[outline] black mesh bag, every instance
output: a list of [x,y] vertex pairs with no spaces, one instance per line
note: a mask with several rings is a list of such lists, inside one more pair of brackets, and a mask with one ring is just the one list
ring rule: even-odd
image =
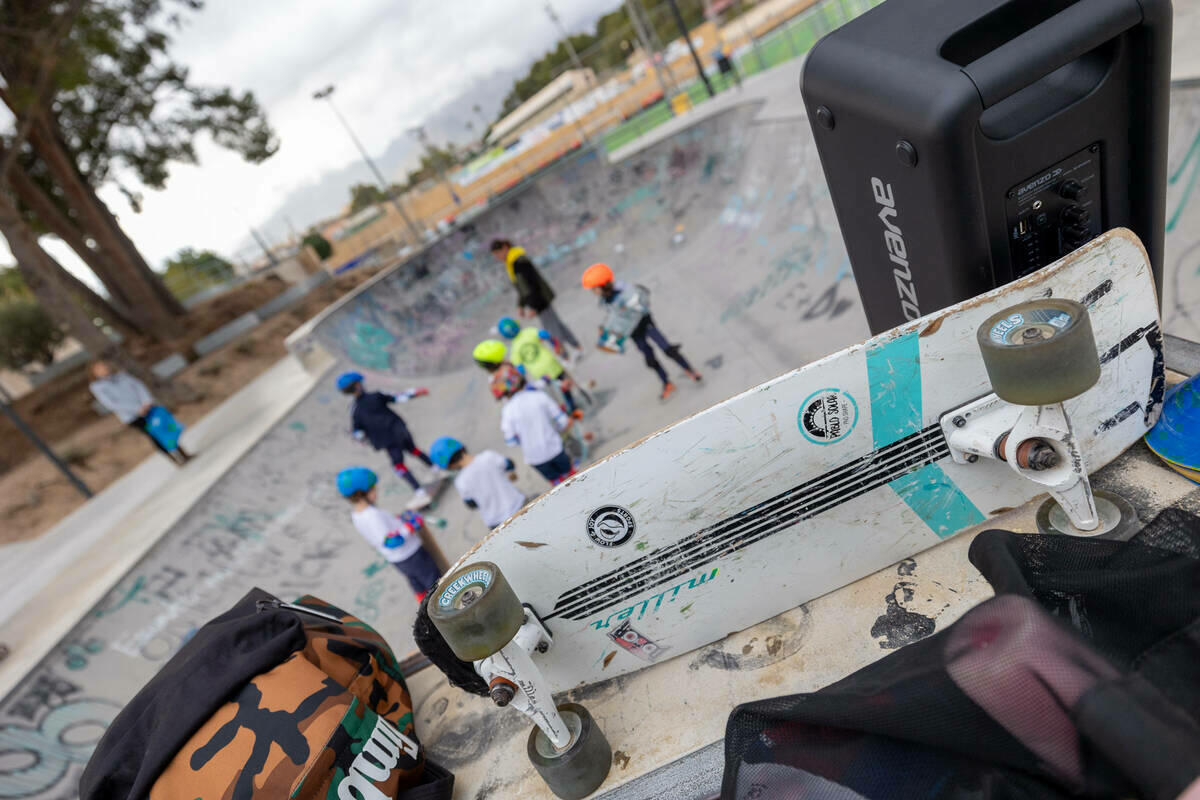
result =
[[1127,543],[987,530],[971,543],[970,559],[997,592],[940,633],[904,648],[819,691],[746,704],[735,708],[726,727],[723,799],[835,800],[1057,798],[1176,798],[1200,777],[1200,518],[1169,508]]

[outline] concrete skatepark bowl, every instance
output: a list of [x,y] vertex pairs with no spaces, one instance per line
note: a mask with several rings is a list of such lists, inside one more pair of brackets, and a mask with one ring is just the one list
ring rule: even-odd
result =
[[[503,449],[495,406],[469,350],[514,303],[503,269],[486,251],[491,236],[505,236],[529,250],[559,294],[557,311],[589,346],[601,315],[576,281],[586,264],[605,260],[623,277],[649,286],[658,323],[707,376],[704,385],[684,387],[667,405],[657,402],[658,384],[635,352],[616,358],[592,352],[578,370],[596,382],[597,404],[586,423],[598,438],[591,452],[596,458],[689,413],[867,336],[867,330],[806,120],[796,95],[793,116],[763,119],[759,102],[733,106],[615,165],[589,151],[574,156],[315,320],[306,334],[307,347],[320,346],[385,389],[427,384],[432,396],[399,407],[422,446],[446,432],[476,448]],[[0,703],[0,798],[74,797],[78,776],[105,724],[194,631],[255,585],[287,598],[311,592],[376,625],[400,654],[411,649],[409,626],[416,603],[402,578],[384,565],[355,533],[332,481],[337,469],[360,462],[386,473],[385,459],[348,437],[347,403],[326,377],[190,510]],[[1167,332],[1200,340],[1200,208],[1193,190],[1200,177],[1200,89],[1180,85],[1173,93],[1164,320]],[[449,490],[432,513],[448,521],[436,535],[452,560],[482,536],[485,528]],[[384,476],[382,505],[399,510],[408,494],[400,481]],[[546,487],[524,467],[520,485],[532,494]]]

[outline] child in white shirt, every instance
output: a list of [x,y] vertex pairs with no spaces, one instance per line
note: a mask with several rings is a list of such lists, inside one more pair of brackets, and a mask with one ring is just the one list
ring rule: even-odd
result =
[[510,364],[505,363],[493,373],[491,380],[493,394],[506,398],[501,413],[501,430],[508,445],[521,447],[525,460],[554,486],[576,473],[569,457],[564,448],[562,437],[574,421],[541,390],[525,383],[524,377]]
[[487,528],[495,528],[521,509],[525,503],[526,497],[512,485],[516,479],[515,468],[512,460],[492,450],[485,450],[476,455],[470,454],[462,443],[450,437],[439,437],[433,444],[430,450],[431,458],[440,468],[457,471],[453,484],[467,506],[478,511]]
[[383,558],[405,575],[419,602],[436,585],[442,573],[423,547],[416,529],[420,519],[408,512],[398,517],[377,507],[377,475],[365,467],[353,467],[341,471],[337,477],[338,490],[352,505],[352,521],[358,531],[379,553]]

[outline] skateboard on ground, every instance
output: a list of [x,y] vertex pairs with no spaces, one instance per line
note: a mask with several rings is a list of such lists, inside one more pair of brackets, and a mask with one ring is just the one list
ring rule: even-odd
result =
[[1154,426],[1164,390],[1159,308],[1146,250],[1131,232],[1118,228],[1029,277],[911,322],[776,378],[651,435],[599,462],[547,493],[484,538],[445,574],[429,601],[429,618],[458,658],[472,663],[498,705],[512,705],[534,721],[526,752],[542,777],[559,797],[584,797],[603,781],[612,759],[602,731],[581,705],[554,705],[552,694],[626,673],[713,642],[899,561],[1043,493],[1051,494],[1038,515],[1043,531],[1088,536],[1128,536],[1137,519],[1127,501],[1091,489],[1087,474],[1107,464]]
[[407,502],[405,508],[411,511],[419,511],[433,507],[443,491],[446,489],[450,482],[448,477],[443,476],[434,479],[427,483],[421,484],[421,488],[428,494],[428,500],[419,500],[414,497]]

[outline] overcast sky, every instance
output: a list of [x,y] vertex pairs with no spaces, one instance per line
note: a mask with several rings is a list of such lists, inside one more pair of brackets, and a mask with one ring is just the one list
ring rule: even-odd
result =
[[[146,191],[142,213],[134,214],[119,193],[107,188],[100,193],[151,264],[157,266],[182,247],[209,248],[229,257],[246,241],[249,225],[267,224],[270,238],[282,236],[280,209],[291,196],[315,194],[334,210],[348,201],[348,183],[366,178],[358,153],[325,104],[312,100],[312,92],[330,83],[337,85],[334,100],[373,157],[390,152],[389,177],[397,177],[405,160],[412,166],[414,150],[404,142],[406,129],[436,116],[445,131],[457,129],[466,138],[462,123],[471,118],[470,102],[481,102],[489,119],[493,118],[512,80],[561,36],[544,11],[544,0],[313,0],[212,0],[176,35],[171,51],[196,82],[254,91],[281,140],[278,153],[262,165],[247,165],[237,156],[202,140],[198,148],[200,165],[174,165],[165,191]],[[620,0],[557,0],[556,9],[572,32],[591,30],[597,16],[618,6]],[[311,202],[290,215],[299,229],[314,221],[299,215],[316,210]],[[59,247],[48,247],[66,263],[72,261]],[[463,97],[465,107],[445,109],[446,104]]]

